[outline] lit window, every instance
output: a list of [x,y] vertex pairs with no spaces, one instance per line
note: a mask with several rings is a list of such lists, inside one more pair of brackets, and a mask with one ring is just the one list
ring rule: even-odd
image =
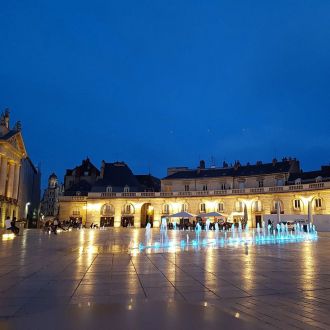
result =
[[315,201],[315,208],[322,208],[322,199],[320,198],[316,198]]
[[165,214],[169,214],[170,213],[169,210],[169,205],[168,204],[164,204],[163,209],[163,213]]
[[236,201],[235,206],[236,211],[238,212],[242,212],[243,210],[243,202],[239,201]]
[[253,208],[255,212],[260,212],[262,210],[261,201],[255,201],[253,205]]
[[220,202],[221,203],[218,203],[217,211],[219,212],[223,212],[224,208],[224,203]]
[[294,202],[294,209],[298,209],[297,210],[301,208],[301,201],[299,199],[295,199]]
[[205,213],[206,212],[206,208],[205,203],[201,203],[200,206],[200,212]]
[[130,204],[127,204],[125,207],[125,213],[127,214],[131,214],[132,213],[132,209]]
[[181,211],[183,212],[187,212],[188,206],[187,208],[187,204],[182,204],[181,207]]

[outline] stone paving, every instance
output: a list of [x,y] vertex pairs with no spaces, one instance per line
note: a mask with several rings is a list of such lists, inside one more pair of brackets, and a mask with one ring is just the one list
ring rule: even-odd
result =
[[[144,241],[146,235],[142,229],[121,229],[97,230],[85,229],[51,235],[38,230],[27,230],[20,236],[12,240],[2,240],[0,252],[0,329],[45,329],[45,323],[48,329],[96,328],[101,329],[134,329],[142,328],[149,329],[187,328],[191,329],[216,328],[230,326],[236,329],[318,329],[330,329],[330,233],[320,233],[318,241],[268,245],[248,245],[228,246],[216,249],[208,248],[171,253],[138,253],[131,256],[127,251],[131,240]],[[154,236],[160,231],[154,230]]]

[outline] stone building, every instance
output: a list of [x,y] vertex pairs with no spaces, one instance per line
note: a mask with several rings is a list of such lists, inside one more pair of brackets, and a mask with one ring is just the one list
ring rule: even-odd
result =
[[64,196],[60,198],[60,217],[64,219],[79,213],[83,223],[101,223],[103,218],[111,218],[109,225],[117,227],[124,225],[125,219],[130,218],[130,223],[137,227],[144,227],[147,222],[152,222],[154,227],[159,227],[162,217],[181,211],[187,211],[197,215],[213,211],[217,211],[224,215],[230,221],[235,222],[240,220],[244,215],[244,209],[247,209],[249,226],[254,227],[261,222],[263,216],[276,213],[279,206],[281,214],[306,215],[310,206],[314,214],[323,215],[330,214],[330,182],[325,175],[320,179],[319,173],[306,172],[304,175],[311,177],[308,182],[292,184],[290,180],[298,174],[302,176],[298,161],[294,159],[284,159],[280,162],[274,161],[266,164],[258,163],[254,165],[243,166],[237,163],[233,167],[225,166],[219,169],[211,168],[207,170],[202,162],[199,169],[193,170],[182,168],[170,169],[168,176],[162,180],[162,191],[134,191],[128,190],[113,191],[105,188],[93,190],[85,196]]
[[82,165],[77,166],[73,169],[67,169],[64,179],[64,194],[68,196],[71,195],[77,195],[86,196],[90,192],[92,187],[96,181],[100,174],[100,172],[91,162],[89,158],[84,159],[81,164]]
[[7,108],[4,113],[1,114],[0,119],[0,226],[3,227],[6,216],[14,217],[18,217],[19,211],[18,195],[19,191],[20,172],[21,162],[27,155],[21,132],[21,126],[19,122],[16,123],[13,128],[10,128],[10,118],[9,111]]
[[38,219],[39,221],[41,191],[40,187],[41,183],[41,173],[39,169],[33,163],[29,157],[27,157],[21,160],[20,180],[19,187],[19,193],[18,202],[19,208],[18,219],[26,219],[29,228],[33,228],[37,227]]
[[41,212],[44,217],[54,217],[58,216],[59,212],[59,198],[63,193],[63,185],[58,182],[58,179],[55,173],[53,173],[49,176],[48,183],[48,187],[45,189],[42,201],[41,202]]

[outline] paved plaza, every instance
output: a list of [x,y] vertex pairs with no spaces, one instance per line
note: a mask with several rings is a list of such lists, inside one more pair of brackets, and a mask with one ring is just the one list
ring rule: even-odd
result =
[[[330,233],[320,233],[317,241],[262,245],[244,244],[213,248],[207,247],[181,251],[160,251],[156,253],[139,252],[129,253],[128,248],[133,240],[137,242],[145,242],[145,231],[141,229],[122,229],[96,230],[86,229],[60,233],[56,236],[47,234],[40,230],[25,230],[22,235],[14,239],[1,241],[0,260],[0,329],[186,329],[216,329],[228,327],[235,329],[330,329]],[[158,238],[159,230],[152,229],[154,239]],[[169,237],[173,238],[181,233],[169,232]]]

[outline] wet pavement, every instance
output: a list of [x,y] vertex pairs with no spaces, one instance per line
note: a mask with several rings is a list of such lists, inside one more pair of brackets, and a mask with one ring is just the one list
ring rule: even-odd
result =
[[[88,329],[140,329],[193,329],[231,327],[235,329],[263,329],[268,328],[291,329],[330,329],[330,233],[320,233],[318,240],[278,244],[236,244],[215,248],[208,246],[191,249],[176,249],[151,253],[146,250],[130,252],[129,248],[137,242],[146,242],[145,231],[138,229],[123,229],[95,230],[86,229],[60,233],[57,237],[38,230],[26,230],[23,235],[14,239],[1,240],[0,259],[0,329],[71,329],[75,328]],[[192,240],[194,233],[168,232],[169,238],[179,240],[188,234]],[[153,240],[160,240],[159,230],[152,230]]]

